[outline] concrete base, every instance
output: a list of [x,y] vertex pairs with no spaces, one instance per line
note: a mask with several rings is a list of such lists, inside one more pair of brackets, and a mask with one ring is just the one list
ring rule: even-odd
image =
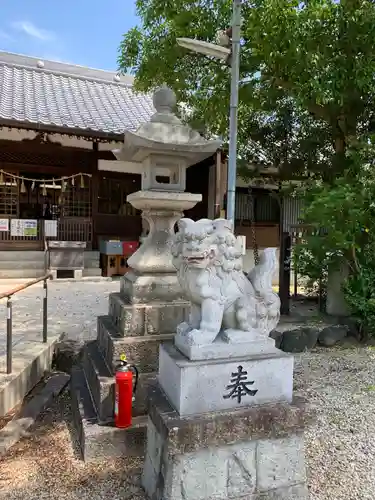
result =
[[[166,343],[160,346],[158,382],[172,404],[181,416],[191,415],[280,401],[291,402],[293,387],[293,357],[275,348],[273,353],[261,354],[251,354],[224,359],[217,359],[194,361],[189,360],[178,351],[172,343]],[[240,376],[239,385],[235,385]]]
[[3,356],[0,357],[0,417],[5,415],[24,399],[27,393],[41,380],[45,373],[51,369],[54,347],[60,336],[54,336],[50,335],[46,344],[41,339],[33,340],[26,340],[24,339],[13,347],[13,353],[12,374],[6,374],[6,360],[5,351]]
[[143,486],[149,498],[155,500],[308,500],[304,454],[303,430],[310,419],[301,400],[296,400],[291,404],[275,404],[216,413],[212,413],[185,419],[180,417],[171,407],[160,389],[156,388],[150,398],[146,456],[142,480]]

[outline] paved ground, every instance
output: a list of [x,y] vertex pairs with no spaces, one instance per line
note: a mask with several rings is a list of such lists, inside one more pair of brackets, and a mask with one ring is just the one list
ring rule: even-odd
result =
[[[119,279],[111,281],[95,282],[69,282],[49,281],[48,286],[48,331],[54,335],[63,334],[67,338],[77,340],[87,340],[96,338],[96,324],[98,315],[107,314],[108,310],[108,297],[110,293],[119,291],[120,287]],[[43,293],[42,284],[38,284],[13,296],[13,345],[20,347],[23,341],[27,340],[32,341],[42,339],[42,307]],[[5,359],[6,323],[6,299],[1,299],[0,304],[0,372]],[[0,281],[0,293],[7,291],[17,286],[20,282]]]
[[[119,281],[91,282],[66,282],[50,281],[48,285],[48,331],[52,334],[65,334],[66,337],[79,340],[86,340],[95,338],[97,316],[108,313],[108,297],[111,292],[119,291],[120,286]],[[27,340],[42,339],[42,315],[43,293],[42,284],[38,284],[14,296],[13,301],[13,344],[18,345]],[[5,358],[6,324],[6,298],[0,301],[0,371],[2,362]],[[17,285],[0,283],[0,292],[6,291]]]

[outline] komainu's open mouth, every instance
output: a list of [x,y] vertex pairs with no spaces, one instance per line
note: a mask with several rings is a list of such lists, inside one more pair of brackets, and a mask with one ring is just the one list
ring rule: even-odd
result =
[[191,256],[186,258],[188,262],[202,261],[207,257],[205,256]]

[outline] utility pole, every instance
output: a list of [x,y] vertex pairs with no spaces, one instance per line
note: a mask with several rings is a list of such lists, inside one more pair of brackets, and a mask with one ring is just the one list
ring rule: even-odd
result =
[[239,90],[240,48],[241,26],[241,0],[233,0],[232,42],[231,65],[230,111],[229,128],[229,148],[228,171],[227,200],[227,218],[232,222],[234,228],[235,218],[235,200],[236,190],[237,168],[237,146],[238,124],[238,96]]

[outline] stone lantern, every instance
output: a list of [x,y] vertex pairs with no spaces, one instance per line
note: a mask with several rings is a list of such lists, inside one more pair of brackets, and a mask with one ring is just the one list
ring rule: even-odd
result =
[[171,238],[174,233],[174,225],[183,215],[183,211],[193,208],[202,198],[201,194],[186,193],[186,169],[212,155],[222,145],[220,140],[207,140],[190,127],[182,123],[173,111],[176,105],[176,96],[172,90],[164,86],[155,91],[153,101],[156,112],[149,121],[141,126],[135,132],[125,131],[123,148],[115,153],[118,159],[141,163],[142,189],[128,196],[127,200],[134,207],[142,211],[142,216],[149,224],[149,233],[139,248],[127,261],[131,269],[122,280],[121,291],[131,303],[159,301],[172,301],[180,298],[180,289],[172,262],[171,249]]

